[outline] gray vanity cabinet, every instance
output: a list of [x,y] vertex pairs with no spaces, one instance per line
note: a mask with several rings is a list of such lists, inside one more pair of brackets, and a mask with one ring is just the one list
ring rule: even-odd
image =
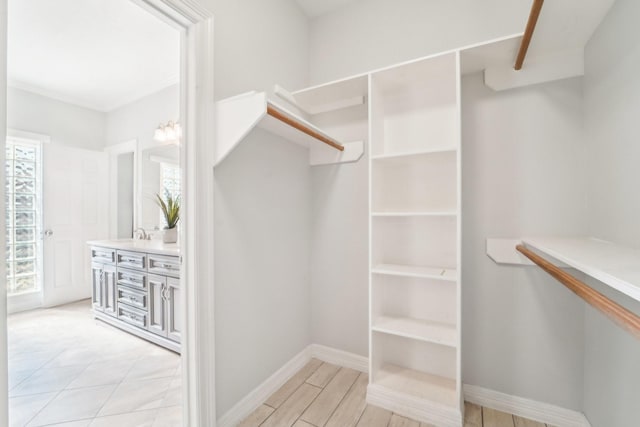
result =
[[167,334],[168,338],[177,342],[181,342],[181,322],[180,309],[182,302],[182,296],[180,282],[179,278],[167,277],[166,293],[167,297],[166,299],[167,303],[166,305],[167,311]]
[[151,332],[177,342],[181,342],[181,325],[180,306],[181,302],[180,281],[178,278],[154,275],[149,275],[149,295],[150,307],[149,330]]
[[149,291],[149,325],[148,327],[149,331],[160,336],[167,337],[166,306],[165,292],[166,286],[166,276],[148,275]]
[[181,305],[182,301],[180,289],[180,256],[150,253],[129,248],[121,249],[92,246],[91,250],[92,288],[92,298],[94,317],[119,328],[177,352],[180,352],[181,330]]
[[113,317],[117,316],[116,302],[117,298],[116,269],[115,265],[106,264],[102,264],[94,262],[92,265],[92,302],[94,310],[99,311]]

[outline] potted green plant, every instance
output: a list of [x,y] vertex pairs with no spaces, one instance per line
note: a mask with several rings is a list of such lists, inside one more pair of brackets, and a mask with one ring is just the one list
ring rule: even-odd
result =
[[177,225],[180,218],[180,197],[178,196],[174,198],[171,194],[166,194],[166,201],[158,194],[156,194],[156,202],[162,211],[166,224],[163,235],[163,243],[177,243]]

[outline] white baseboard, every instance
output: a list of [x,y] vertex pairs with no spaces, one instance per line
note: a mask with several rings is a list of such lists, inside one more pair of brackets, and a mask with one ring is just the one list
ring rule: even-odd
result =
[[477,386],[465,384],[463,389],[465,400],[482,406],[512,414],[524,418],[560,427],[591,427],[590,423],[582,413],[553,405],[524,398],[510,395]]
[[[368,359],[369,358],[318,344],[311,344],[293,358],[235,405],[217,421],[217,427],[234,427],[242,421],[265,401],[289,379],[309,362],[311,358],[368,373]],[[489,408],[495,409],[529,419],[559,427],[591,427],[590,423],[582,413],[553,405],[503,393],[477,386],[464,384],[464,400]],[[370,403],[396,402],[385,394],[373,393],[367,398]],[[437,419],[445,426],[454,421],[449,413],[441,413]],[[423,414],[418,407],[413,407],[416,417],[421,419]],[[370,391],[378,390],[370,387]],[[429,408],[433,410],[438,408]]]
[[290,360],[282,367],[246,396],[235,405],[220,418],[217,420],[216,427],[235,427],[265,401],[287,381],[310,361],[311,358],[310,345]]
[[313,344],[309,346],[311,357],[316,358],[322,361],[344,367],[349,368],[363,372],[368,372],[368,358],[363,356],[358,355],[318,344]]

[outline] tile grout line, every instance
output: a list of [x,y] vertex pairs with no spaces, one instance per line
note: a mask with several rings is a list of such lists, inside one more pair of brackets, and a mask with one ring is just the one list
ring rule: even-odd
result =
[[[55,390],[52,392],[56,392],[55,396],[51,397],[53,398],[47,402],[34,416],[29,419],[25,425],[26,426],[28,425],[46,408],[64,391],[66,390],[66,386],[59,390]],[[78,376],[82,374],[88,367],[90,365],[87,365],[84,370],[82,370],[79,374],[78,372]],[[72,380],[67,384],[67,385],[71,384]],[[63,350],[60,354],[64,351],[65,350]]]

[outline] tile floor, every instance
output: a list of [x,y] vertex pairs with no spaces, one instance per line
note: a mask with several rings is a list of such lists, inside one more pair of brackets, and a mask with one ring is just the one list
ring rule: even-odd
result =
[[10,427],[56,426],[61,427],[180,427],[182,414],[181,397],[181,372],[179,355],[92,319],[90,300],[49,309],[43,309],[10,315],[8,322],[9,358],[9,393]]
[[[290,379],[239,425],[239,427],[406,427],[434,427],[429,424],[418,422],[366,403],[366,388],[368,381],[368,375],[354,370],[337,366],[313,359]],[[554,427],[498,411],[471,404],[465,402],[465,416],[464,427]]]

